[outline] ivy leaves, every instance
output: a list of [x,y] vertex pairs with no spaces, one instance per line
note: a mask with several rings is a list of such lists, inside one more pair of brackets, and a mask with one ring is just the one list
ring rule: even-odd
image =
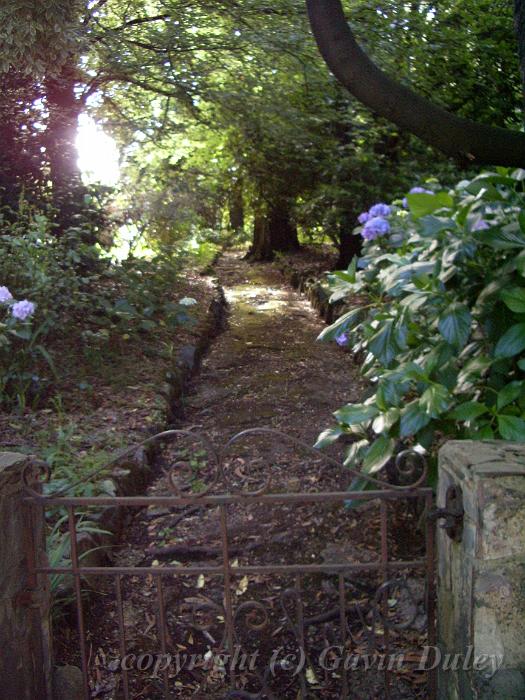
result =
[[362,310],[360,308],[354,309],[340,317],[336,322],[327,328],[319,335],[318,340],[321,341],[326,341],[335,340],[339,335],[355,328],[364,315]]
[[396,444],[396,440],[381,435],[369,448],[366,453],[363,460],[362,471],[367,474],[374,475],[384,467],[394,454]]
[[[498,341],[495,350],[495,356],[499,358],[512,358],[525,350],[525,320],[511,326]],[[525,319],[525,287],[521,286],[514,286],[508,289],[503,289],[500,293],[500,297],[508,309],[517,315],[521,315]],[[518,258],[517,270],[521,273],[523,258]]]

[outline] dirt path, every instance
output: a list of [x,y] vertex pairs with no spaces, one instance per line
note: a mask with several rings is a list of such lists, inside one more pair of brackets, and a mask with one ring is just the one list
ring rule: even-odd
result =
[[332,411],[344,402],[359,399],[362,387],[352,360],[334,345],[316,344],[316,338],[324,325],[304,298],[285,284],[281,274],[269,265],[249,265],[235,254],[224,256],[217,269],[217,275],[224,288],[230,307],[229,327],[216,343],[204,364],[188,403],[188,423],[202,425],[207,432],[223,441],[237,432],[248,428],[266,426],[282,430],[310,444],[314,443],[320,431],[332,423]]
[[[216,272],[230,306],[228,327],[214,344],[186,399],[186,427],[199,426],[215,446],[223,446],[234,434],[253,428],[271,427],[312,446],[320,431],[329,426],[333,409],[347,401],[359,401],[363,387],[352,358],[334,345],[318,345],[315,341],[323,325],[304,298],[285,284],[281,274],[269,265],[249,265],[232,252],[221,259]],[[378,561],[379,506],[375,502],[363,512],[343,510],[340,504],[293,504],[273,508],[255,503],[228,506],[227,526],[232,566],[319,563],[341,560],[352,562]],[[166,639],[161,638],[156,576],[122,578],[123,621],[126,653],[158,653],[163,646],[169,654],[205,655],[220,648],[224,627],[224,583],[222,577],[192,574],[162,577]],[[282,592],[303,589],[302,613],[309,647],[316,656],[337,639],[338,614],[332,614],[340,601],[337,576],[322,573],[306,577],[283,575],[233,576],[231,588],[236,628],[243,650],[263,657],[261,675],[278,647],[293,654],[298,642],[288,625],[298,610],[299,601]],[[220,516],[219,507],[193,507],[189,510],[152,508],[135,513],[126,542],[113,560],[118,566],[216,566],[221,564]],[[349,483],[348,473],[267,435],[244,440],[224,452],[224,470],[229,488],[258,491],[272,475],[271,492],[343,491]],[[122,698],[124,678],[109,661],[119,656],[118,611],[112,590],[104,589],[89,615],[88,624],[94,698]],[[178,669],[174,663],[165,674],[129,673],[130,698],[225,698],[228,690],[223,666],[212,661],[210,666]],[[298,689],[310,697],[340,698],[340,677],[312,664],[305,676],[295,678],[284,666],[270,684],[279,700],[299,698]],[[349,615],[348,630],[355,653],[365,653],[370,644],[370,630],[363,620],[372,613],[368,607],[380,582],[375,574],[364,574],[343,584],[354,601],[353,613]],[[189,487],[195,492],[205,489],[217,476],[207,449],[189,439],[187,445],[168,446],[162,456],[166,473],[175,463],[189,471]],[[354,700],[382,698],[383,672],[371,671],[353,677]],[[252,693],[260,689],[260,676],[245,670],[237,678],[239,686]],[[165,476],[151,486],[150,495],[162,496],[170,493]],[[390,698],[417,697],[402,680]],[[416,646],[422,628],[415,624],[403,636]],[[401,528],[413,527],[410,514],[402,517]],[[261,614],[267,622],[264,635],[258,628]],[[218,486],[214,493],[225,493],[227,487]],[[390,547],[396,548],[392,526]]]

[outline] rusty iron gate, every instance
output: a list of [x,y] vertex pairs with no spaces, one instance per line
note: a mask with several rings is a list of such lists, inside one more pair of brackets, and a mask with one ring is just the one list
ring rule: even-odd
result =
[[[105,597],[111,600],[120,663],[115,670],[119,698],[267,698],[275,700],[290,698],[436,698],[436,676],[431,664],[422,665],[420,651],[435,647],[435,524],[429,516],[433,505],[433,490],[425,486],[427,473],[424,457],[414,452],[402,452],[391,466],[389,483],[343,467],[337,460],[270,428],[248,430],[233,437],[224,448],[216,450],[207,437],[191,429],[163,432],[142,444],[161,444],[165,460],[166,493],[133,497],[72,497],[63,492],[44,496],[41,485],[51,478],[46,465],[33,465],[24,477],[28,502],[41,512],[65,513],[64,537],[70,537],[70,557],[58,566],[34,566],[34,577],[66,576],[72,578],[85,699],[93,698],[92,673],[86,617],[90,603],[84,595],[94,577],[105,581]],[[106,507],[129,509],[161,509],[172,514],[191,513],[199,506],[202,517],[217,518],[218,563],[122,565],[114,562],[104,566],[84,566],[78,548],[78,518],[89,509]],[[243,509],[252,509],[256,521],[281,508],[300,525],[307,521],[306,508],[321,509],[346,527],[348,500],[368,509],[354,527],[368,528],[375,543],[375,557],[345,556],[312,560],[306,539],[287,550],[278,546],[280,561],[268,561],[268,554],[254,562],[232,545],[229,524]],[[307,454],[312,461],[324,462],[323,470],[340,470],[366,481],[368,490],[352,491],[313,487],[281,492],[273,486],[274,469],[261,458],[258,470],[246,474],[246,459],[231,456],[232,451],[249,439],[259,441],[256,454],[265,455],[261,440],[274,447],[281,443]],[[158,647],[129,654],[125,616],[126,594],[147,580],[150,586]],[[191,656],[195,668],[214,671],[214,686],[186,696],[180,687],[185,668],[178,657],[176,638],[183,619],[191,641],[200,635],[203,654]],[[391,512],[410,513],[408,540],[418,542],[418,554],[404,557],[392,551]],[[194,580],[214,582],[211,596],[202,588],[179,609],[171,587]],[[207,485],[197,481],[190,457],[200,444]],[[140,694],[137,688],[145,674],[150,680],[148,695]],[[418,597],[413,584],[423,585],[423,595]],[[190,446],[180,452],[181,440]],[[278,469],[286,474],[286,460]]]

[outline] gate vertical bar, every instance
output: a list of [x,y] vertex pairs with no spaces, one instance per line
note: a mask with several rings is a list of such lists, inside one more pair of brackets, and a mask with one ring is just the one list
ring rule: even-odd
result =
[[[229,551],[227,523],[227,506],[223,503],[220,507],[220,522],[222,549],[224,580],[224,598],[225,610],[226,638],[228,647],[228,651],[233,657],[234,651],[234,635],[233,610],[231,588],[231,571]],[[235,669],[230,668],[232,689],[235,687]]]
[[[426,551],[427,563],[426,576],[427,584],[426,603],[428,623],[428,645],[432,647],[436,645],[437,640],[436,623],[436,591],[435,574],[436,552],[436,535],[435,531],[436,523],[428,517],[434,505],[434,499],[431,492],[426,498],[426,513],[427,517],[426,538]],[[434,700],[437,696],[437,670],[429,669],[428,690],[430,700]]]
[[129,700],[129,678],[127,666],[124,662],[126,654],[126,641],[124,617],[123,610],[122,587],[122,577],[118,574],[115,580],[116,584],[117,614],[119,629],[119,642],[121,658],[121,665],[123,677],[123,682],[124,696],[125,700]]
[[[382,585],[388,582],[389,575],[388,566],[388,518],[387,503],[382,499],[380,503],[380,521],[381,543],[381,559],[383,580]],[[388,589],[382,595],[381,605],[382,611],[384,639],[386,663],[384,671],[385,687],[385,696],[388,700],[391,696],[391,689],[389,665],[390,642],[388,620]]]
[[70,540],[72,571],[74,578],[74,582],[78,624],[81,648],[81,661],[83,677],[83,687],[85,700],[90,700],[90,696],[86,642],[82,597],[77,541],[76,524],[74,510],[73,506],[68,506],[68,524]]
[[[163,661],[167,661],[167,635],[164,592],[161,574],[157,578],[157,591],[159,614],[158,624],[161,643],[161,650],[163,657]],[[167,665],[163,671],[164,699],[169,700],[169,678],[168,667]]]
[[[296,606],[297,624],[298,640],[300,648],[300,656],[299,661],[302,662],[303,660],[307,668],[309,663],[306,652],[305,636],[304,631],[304,614],[302,598],[302,582],[301,577],[299,574],[295,579],[295,586],[297,593]],[[302,668],[299,674],[301,689],[300,687],[301,696],[300,694],[301,700],[306,700],[307,696],[307,690],[305,674]]]
[[[343,650],[343,660],[345,659],[347,651],[346,645],[348,636],[347,631],[346,604],[345,578],[344,574],[339,574],[339,593],[340,615],[341,639]],[[344,660],[343,663],[342,690],[341,700],[348,700],[348,682],[347,673]]]

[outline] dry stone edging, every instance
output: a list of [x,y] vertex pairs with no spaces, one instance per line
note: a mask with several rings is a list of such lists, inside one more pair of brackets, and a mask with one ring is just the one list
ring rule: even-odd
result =
[[301,271],[297,270],[287,261],[276,263],[277,268],[283,275],[288,284],[307,297],[311,305],[318,313],[321,318],[329,325],[333,323],[346,309],[346,304],[342,301],[330,303],[331,292],[319,276],[318,270],[309,269]]
[[198,373],[203,359],[215,338],[224,330],[228,306],[224,291],[220,283],[216,280],[215,287],[215,297],[210,304],[207,316],[198,334],[198,340],[196,345],[187,345],[179,349],[174,367],[167,373],[166,381],[160,392],[166,404],[166,425],[170,426],[185,418],[184,401],[190,380]]

